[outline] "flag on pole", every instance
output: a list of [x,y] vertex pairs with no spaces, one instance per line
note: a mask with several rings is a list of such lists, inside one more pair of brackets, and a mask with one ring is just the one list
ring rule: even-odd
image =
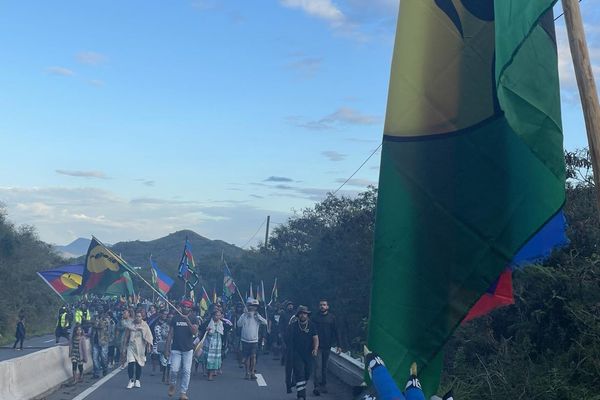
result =
[[208,310],[209,306],[211,302],[207,293],[203,285],[202,287],[202,296],[199,302],[200,314],[201,318],[205,315]]
[[552,15],[553,0],[523,1],[477,1],[402,0],[400,8],[392,65],[382,148],[374,247],[373,281],[368,334],[369,347],[381,355],[398,384],[402,384],[413,360],[418,363],[425,391],[428,397],[437,389],[443,357],[442,348],[457,327],[486,291],[506,288],[506,281],[499,278],[521,250],[557,217],[557,227],[531,257],[544,254],[553,247],[564,243],[564,219],[561,212],[565,199],[565,177],[556,50]]
[[165,297],[169,291],[174,283],[173,279],[171,278],[165,273],[159,269],[155,261],[150,257],[151,270],[152,274],[153,286]]
[[249,294],[250,297],[254,299],[255,298],[253,292],[253,285],[254,284],[250,283]]
[[178,277],[187,281],[192,277],[192,275],[195,271],[195,264],[194,259],[192,254],[191,245],[187,237],[185,241],[184,250],[180,262],[178,270]]
[[[259,297],[259,301],[262,302],[266,303],[266,300],[264,288],[264,284],[263,280],[261,280],[261,284]],[[258,292],[258,287],[257,290]]]
[[82,282],[78,289],[72,294],[83,295],[89,293],[94,293],[102,295],[135,295],[130,275],[130,273],[134,273],[132,267],[122,258],[118,256],[105,246],[93,236],[86,257],[82,278]]
[[37,272],[37,273],[59,296],[64,297],[69,296],[81,285],[84,266],[84,264],[75,264],[69,265],[62,266],[49,270]]
[[223,293],[223,298],[231,298],[236,292],[237,291],[235,282],[234,281],[230,270],[227,264],[225,262],[224,264],[224,270]]
[[271,296],[270,300],[268,304],[270,305],[274,302],[277,303],[278,299],[278,295],[277,278],[275,278],[274,284],[272,289]]

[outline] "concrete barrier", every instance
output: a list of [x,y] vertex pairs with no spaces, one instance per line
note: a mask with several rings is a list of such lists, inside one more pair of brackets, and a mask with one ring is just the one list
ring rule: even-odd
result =
[[[69,351],[68,346],[57,346],[31,353],[24,356],[0,362],[0,398],[4,400],[30,400],[40,398],[60,385],[72,378],[72,366],[68,355]],[[89,371],[92,365],[90,349],[88,340],[88,361],[84,366],[84,371]]]

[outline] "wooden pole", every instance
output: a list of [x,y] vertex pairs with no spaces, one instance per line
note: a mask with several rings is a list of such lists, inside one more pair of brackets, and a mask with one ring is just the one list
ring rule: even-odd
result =
[[270,216],[267,216],[266,227],[265,237],[264,246],[265,251],[268,247],[269,230],[270,220]]
[[562,0],[563,9],[566,25],[571,53],[585,121],[588,140],[589,150],[591,157],[597,201],[597,206],[600,214],[600,166],[598,163],[600,160],[600,105],[585,36],[579,3],[577,0]]

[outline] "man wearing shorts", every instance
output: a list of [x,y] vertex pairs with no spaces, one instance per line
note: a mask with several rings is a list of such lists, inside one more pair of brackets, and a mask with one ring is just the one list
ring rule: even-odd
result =
[[242,354],[245,360],[245,370],[246,372],[245,379],[256,379],[255,371],[256,361],[256,356],[258,347],[259,335],[259,329],[261,325],[267,325],[267,320],[260,315],[257,311],[259,303],[256,299],[249,298],[247,302],[247,311],[240,316],[237,322],[238,326],[241,327],[241,334]]

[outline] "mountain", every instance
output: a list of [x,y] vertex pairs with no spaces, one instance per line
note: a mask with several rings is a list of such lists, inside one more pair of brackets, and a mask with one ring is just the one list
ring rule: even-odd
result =
[[58,254],[65,258],[74,258],[82,256],[86,254],[91,240],[84,238],[78,238],[69,244],[64,246],[55,245],[54,248]]
[[[138,267],[141,275],[146,279],[150,279],[149,257],[151,254],[161,270],[165,272],[176,281],[176,289],[174,295],[180,294],[183,290],[181,281],[177,279],[178,266],[182,255],[186,237],[190,242],[197,270],[208,292],[213,288],[217,286],[219,294],[222,287],[223,272],[221,258],[222,253],[228,262],[239,259],[245,251],[238,247],[220,240],[210,240],[190,230],[182,230],[151,241],[132,241],[115,243],[111,248],[115,253],[120,254],[131,266]],[[149,295],[143,284],[135,285],[142,288],[142,293]]]

